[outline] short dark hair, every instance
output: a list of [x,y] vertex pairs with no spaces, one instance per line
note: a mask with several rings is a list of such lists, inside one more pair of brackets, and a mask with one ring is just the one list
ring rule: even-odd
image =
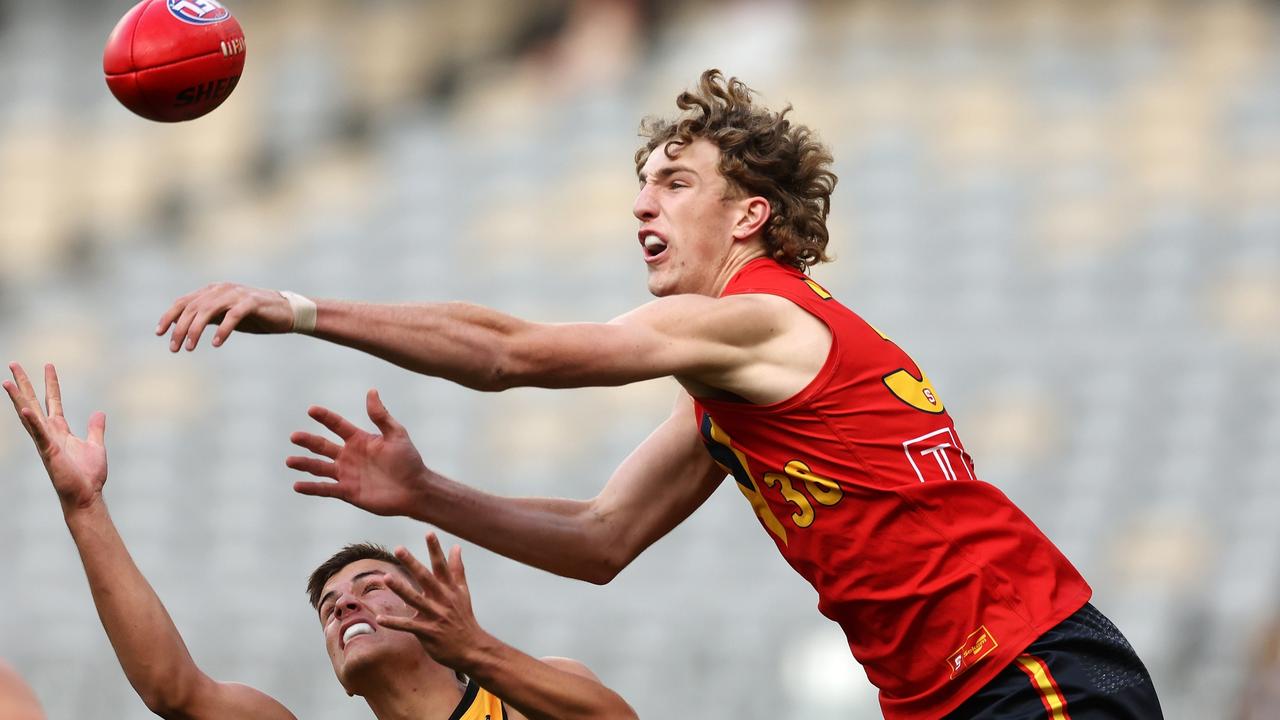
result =
[[409,574],[402,562],[384,546],[369,542],[348,544],[325,561],[311,573],[307,583],[307,591],[313,608],[318,610],[322,591],[326,582],[334,575],[349,564],[361,560],[370,559],[386,562],[396,567],[408,578]]
[[826,221],[830,210],[830,197],[837,181],[830,152],[807,126],[793,123],[787,118],[790,106],[777,113],[752,102],[752,90],[736,78],[725,79],[718,69],[710,69],[701,74],[698,90],[682,92],[675,101],[682,114],[674,120],[650,117],[642,122],[640,135],[648,140],[635,153],[636,168],[639,173],[652,153],[659,148],[671,159],[696,139],[706,139],[718,147],[721,154],[718,170],[734,192],[762,196],[770,202],[771,214],[762,234],[767,253],[775,260],[802,270],[829,259],[825,251],[829,237]]

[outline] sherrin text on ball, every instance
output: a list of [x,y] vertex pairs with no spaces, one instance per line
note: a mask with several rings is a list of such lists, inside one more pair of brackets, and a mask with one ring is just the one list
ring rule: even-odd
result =
[[180,122],[203,116],[221,104],[235,88],[243,71],[246,49],[244,34],[239,24],[226,7],[214,0],[142,0],[122,17],[107,40],[103,60],[106,83],[113,94],[126,108],[147,119],[162,122]]

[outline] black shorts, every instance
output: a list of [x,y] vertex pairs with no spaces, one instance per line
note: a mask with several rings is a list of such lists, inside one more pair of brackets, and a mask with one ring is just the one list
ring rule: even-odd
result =
[[1037,639],[1010,665],[945,718],[955,720],[1161,720],[1163,716],[1153,684],[1145,667],[1121,632],[1106,617],[1089,603]]

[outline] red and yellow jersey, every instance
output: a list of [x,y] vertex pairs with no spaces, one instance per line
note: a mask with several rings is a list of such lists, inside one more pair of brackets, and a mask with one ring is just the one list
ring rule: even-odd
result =
[[890,720],[938,717],[951,710],[1010,663],[1034,639],[1081,607],[1092,591],[1070,562],[1002,492],[979,479],[938,393],[914,362],[898,347],[802,273],[763,257],[750,263],[730,281],[723,295],[756,293],[783,296],[827,324],[834,339],[826,362],[811,383],[788,400],[766,405],[695,398],[696,419],[710,454],[735,480],[787,561],[818,590],[820,611],[843,628],[852,652],[879,690],[883,712]]
[[507,714],[503,702],[471,680],[465,689],[463,697],[448,720],[506,720]]

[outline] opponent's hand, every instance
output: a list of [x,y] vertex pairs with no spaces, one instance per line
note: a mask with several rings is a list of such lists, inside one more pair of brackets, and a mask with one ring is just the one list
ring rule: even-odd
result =
[[410,617],[378,615],[375,619],[379,626],[413,633],[434,660],[451,668],[465,670],[467,655],[483,647],[489,637],[475,619],[459,546],[452,547],[448,561],[435,534],[430,532],[426,537],[432,569],[428,570],[405,547],[397,547],[394,553],[419,587],[413,585],[398,573],[388,573],[384,577],[387,586],[418,613]]
[[0,659],[0,716],[8,720],[44,720],[45,716],[40,706],[39,700],[31,688],[16,671]]
[[291,442],[329,460],[306,456],[291,456],[286,459],[287,467],[337,482],[296,482],[292,488],[300,494],[337,498],[377,515],[408,515],[422,500],[429,471],[404,427],[393,418],[382,403],[376,390],[370,390],[367,396],[367,413],[381,434],[365,432],[334,411],[314,405],[307,413],[339,437],[341,444],[307,432],[295,432],[290,437]]
[[234,330],[256,334],[283,333],[291,331],[293,326],[293,313],[289,302],[277,291],[260,289],[229,283],[216,283],[178,298],[161,317],[156,329],[156,335],[163,335],[172,325],[173,329],[169,346],[170,352],[178,352],[184,345],[189,352],[196,347],[203,332],[209,324],[218,324],[211,343],[215,347],[222,345]]
[[99,501],[107,475],[107,460],[104,442],[106,416],[100,411],[90,416],[86,439],[82,440],[71,433],[63,413],[59,382],[53,364],[45,364],[45,409],[41,408],[33,386],[22,366],[16,362],[9,365],[14,381],[5,380],[1,385],[8,394],[23,425],[35,443],[54,487],[65,510],[84,509]]

